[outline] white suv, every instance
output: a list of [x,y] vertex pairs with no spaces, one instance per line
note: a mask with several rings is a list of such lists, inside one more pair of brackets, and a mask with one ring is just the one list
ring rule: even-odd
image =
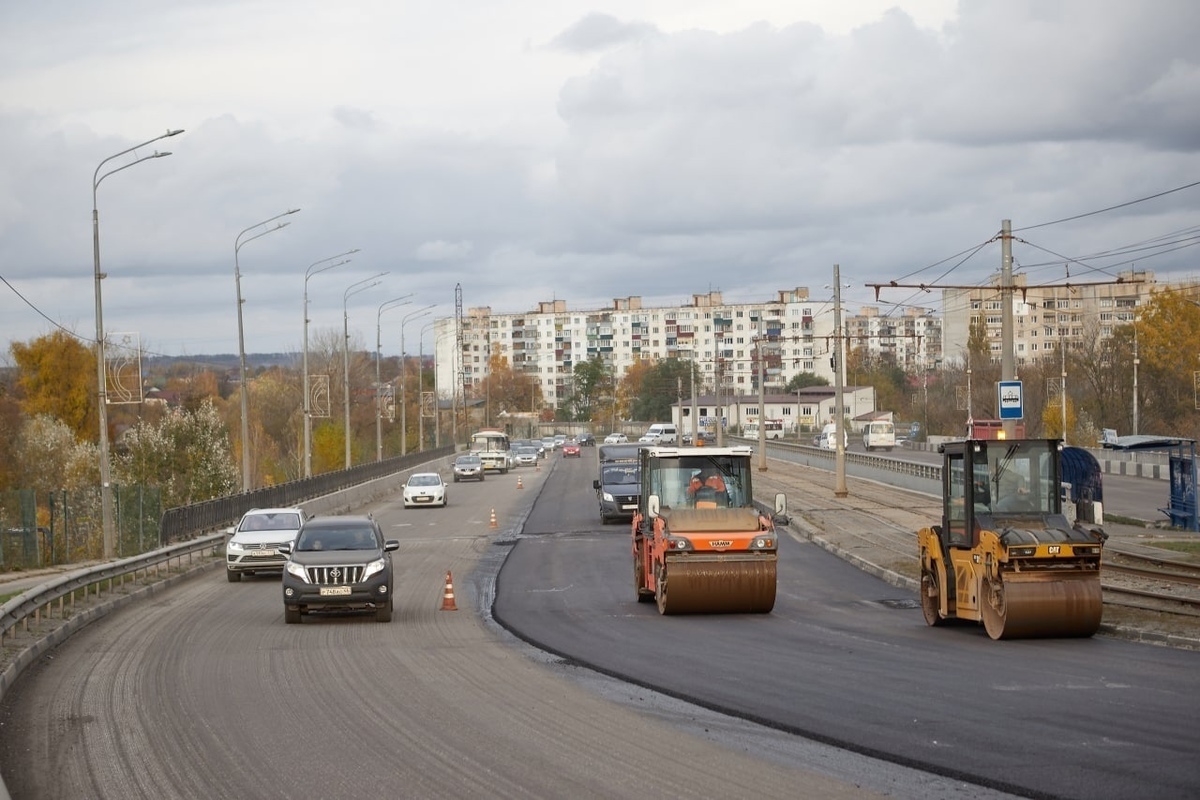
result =
[[238,524],[225,531],[233,535],[226,544],[227,578],[229,582],[239,582],[243,574],[253,574],[258,571],[282,571],[287,560],[287,555],[279,551],[279,545],[293,543],[302,524],[309,515],[300,507],[253,509],[246,512]]

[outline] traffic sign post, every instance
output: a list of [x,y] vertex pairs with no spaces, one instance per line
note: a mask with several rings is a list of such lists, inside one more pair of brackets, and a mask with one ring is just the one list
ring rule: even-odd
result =
[[1023,419],[1023,386],[1021,381],[999,381],[997,385],[998,399],[998,417],[1002,420],[1018,420]]

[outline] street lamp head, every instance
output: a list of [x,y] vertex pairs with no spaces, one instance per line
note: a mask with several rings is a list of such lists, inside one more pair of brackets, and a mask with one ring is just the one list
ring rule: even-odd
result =
[[184,132],[184,129],[176,129],[174,130],[168,129],[166,133],[164,138],[169,137],[175,136]]
[[172,155],[172,151],[157,151],[151,156],[154,158],[159,158]]

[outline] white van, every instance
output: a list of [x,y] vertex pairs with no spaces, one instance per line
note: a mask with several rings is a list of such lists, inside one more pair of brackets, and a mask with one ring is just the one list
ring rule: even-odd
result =
[[889,452],[894,448],[896,443],[895,428],[894,424],[888,421],[876,420],[867,423],[863,429],[863,440],[864,448],[869,452],[877,448],[884,449]]
[[639,443],[648,444],[673,445],[678,442],[678,436],[676,424],[671,423],[655,423],[650,426],[646,433],[639,438]]
[[[819,442],[820,449],[836,450],[836,423],[828,423],[823,427]],[[848,449],[848,433],[843,429],[843,450]]]

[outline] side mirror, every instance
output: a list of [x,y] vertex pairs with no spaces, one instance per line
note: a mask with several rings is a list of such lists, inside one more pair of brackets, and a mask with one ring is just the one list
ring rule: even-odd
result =
[[599,490],[601,486],[599,479],[594,479],[592,483],[594,491],[595,490]]
[[282,553],[286,555],[290,555],[293,551],[293,542],[285,542],[278,545],[277,548],[278,552]]
[[654,518],[658,516],[660,512],[661,505],[659,495],[651,494],[647,499],[647,509],[649,518]]
[[783,493],[778,493],[775,495],[774,512],[772,519],[773,523],[783,525],[789,524],[789,518],[787,514],[787,508],[786,495]]
[[390,552],[398,550],[400,546],[400,540],[385,540],[384,549],[385,552]]

